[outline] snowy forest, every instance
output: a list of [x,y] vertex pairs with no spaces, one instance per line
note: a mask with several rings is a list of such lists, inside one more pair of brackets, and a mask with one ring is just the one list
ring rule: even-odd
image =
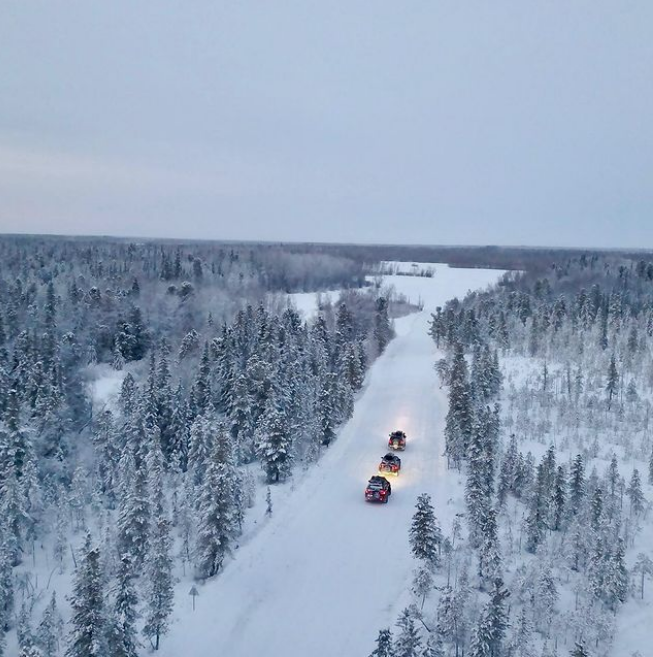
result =
[[[441,527],[437,517],[438,501],[424,494],[418,498],[409,539],[415,562],[412,600],[393,627],[380,630],[372,657],[596,657],[651,654],[630,649],[632,639],[639,646],[650,646],[649,582],[653,574],[651,503],[653,492],[653,444],[650,422],[653,382],[653,262],[585,254],[550,266],[546,272],[506,273],[496,286],[449,302],[433,314],[429,332],[443,357],[434,365],[450,400],[445,428],[447,467],[461,472],[460,508],[451,527]],[[626,615],[631,622],[619,626]]]
[[[266,508],[271,514],[274,484],[291,478],[294,470],[312,464],[336,436],[337,428],[349,418],[366,370],[393,337],[390,302],[373,286],[357,290],[365,278],[361,262],[331,254],[299,253],[269,246],[228,247],[211,243],[185,244],[106,240],[4,237],[0,246],[0,655],[28,657],[134,657],[159,648],[165,640],[173,607],[174,582],[183,574],[202,582],[218,574],[237,546],[248,512],[267,485]],[[335,289],[351,288],[335,303],[307,321],[285,300],[285,292]],[[117,388],[114,403],[103,392],[109,385]]]

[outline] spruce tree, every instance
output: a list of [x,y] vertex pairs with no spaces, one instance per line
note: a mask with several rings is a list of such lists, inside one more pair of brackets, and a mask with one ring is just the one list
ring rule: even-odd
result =
[[396,657],[393,648],[392,634],[389,628],[380,630],[376,641],[378,645],[369,657]]
[[139,616],[137,609],[138,599],[133,581],[134,577],[132,564],[128,556],[123,556],[119,564],[115,589],[112,613],[108,622],[108,643],[111,648],[111,657],[137,657],[138,644],[136,622]]
[[536,657],[536,653],[533,644],[533,630],[531,621],[523,607],[518,617],[508,648],[509,654],[515,657]]
[[388,314],[389,303],[387,298],[381,296],[376,301],[376,310],[374,320],[374,337],[378,354],[382,354],[387,345],[393,337],[393,330],[391,326]]
[[559,531],[562,527],[564,518],[566,513],[567,497],[567,480],[565,470],[563,466],[558,466],[554,486],[552,498],[552,521],[551,528],[555,531]]
[[131,373],[127,373],[121,385],[121,391],[119,399],[119,404],[123,417],[126,421],[130,420],[132,414],[135,410],[137,405],[138,389],[134,379]]
[[508,623],[508,616],[505,606],[505,601],[509,594],[503,587],[501,579],[496,579],[490,592],[490,599],[483,610],[475,629],[469,653],[471,657],[503,657],[503,643]]
[[473,421],[471,403],[471,397],[467,373],[467,366],[462,345],[457,342],[454,346],[454,352],[450,375],[449,406],[445,423],[445,438],[446,444],[445,451],[449,460],[459,468],[467,452],[472,432]]
[[420,657],[422,645],[418,630],[415,626],[415,609],[407,608],[401,613],[397,622],[398,632],[394,645],[394,657]]
[[289,473],[292,460],[290,439],[286,419],[280,411],[271,406],[261,418],[257,429],[258,437],[257,452],[261,461],[261,465],[265,473],[268,483],[274,483],[284,480]]
[[150,531],[150,544],[145,563],[145,572],[147,579],[144,596],[145,605],[143,634],[149,639],[154,650],[159,650],[160,638],[169,632],[169,618],[173,610],[174,584],[172,572],[173,564],[171,554],[171,542],[169,521],[163,512],[156,516]]
[[195,550],[195,559],[198,576],[202,578],[212,577],[217,573],[230,550],[238,529],[236,514],[237,502],[234,498],[233,473],[230,450],[232,444],[223,429],[214,440],[212,455],[199,495],[197,536]]
[[216,422],[214,412],[207,412],[209,413],[198,415],[192,423],[190,430],[190,446],[188,454],[188,469],[194,485],[199,486],[204,481],[209,463],[211,449],[216,431]]
[[211,373],[211,365],[209,347],[208,342],[206,342],[204,348],[197,371],[194,383],[191,389],[190,402],[190,409],[193,417],[196,417],[207,410],[211,401],[211,387],[210,383]]
[[534,553],[544,537],[548,527],[547,518],[549,506],[549,476],[547,472],[545,463],[543,462],[538,467],[535,490],[531,503],[531,509],[526,521],[527,542],[526,547],[527,551]]
[[16,628],[16,635],[19,648],[24,649],[31,649],[34,645],[34,637],[31,622],[31,610],[24,599],[22,604],[20,613],[18,617]]
[[499,477],[497,491],[497,496],[500,506],[504,504],[508,493],[515,493],[515,481],[517,472],[518,458],[518,450],[516,438],[513,433],[507,450],[503,457],[499,471]]
[[644,599],[644,586],[646,578],[653,576],[653,560],[644,553],[639,553],[637,556],[636,562],[632,570],[633,574],[638,574],[640,577],[640,598]]
[[434,584],[432,570],[432,566],[423,563],[419,567],[415,569],[413,578],[412,591],[420,602],[420,609],[423,609],[426,598],[433,588]]
[[477,410],[467,451],[468,467],[468,474],[465,490],[465,499],[468,511],[467,515],[470,532],[470,543],[475,547],[479,546],[482,540],[481,526],[491,504],[494,485],[494,453],[497,435],[492,412],[487,408]]
[[0,516],[0,657],[4,655],[3,649],[5,632],[9,625],[9,621],[14,611],[14,579],[12,570],[13,568],[13,543],[10,539],[10,530],[3,524],[3,520]]
[[425,493],[418,497],[415,512],[409,534],[409,538],[412,551],[414,557],[423,561],[431,567],[438,567],[442,538],[442,533],[435,516],[430,496]]
[[51,599],[44,611],[41,621],[36,631],[36,642],[44,657],[57,657],[59,653],[59,640],[63,631],[63,621],[59,613],[56,600],[56,593],[53,592]]
[[501,558],[498,541],[496,511],[492,508],[488,508],[485,512],[481,519],[480,530],[480,535],[482,538],[478,556],[478,564],[479,576],[481,579],[481,586],[483,587],[489,582],[496,581],[500,574],[501,566]]
[[445,650],[442,640],[440,636],[432,633],[428,636],[427,643],[420,657],[446,657]]
[[569,507],[573,515],[576,515],[582,507],[583,501],[585,497],[586,490],[584,462],[582,457],[579,453],[575,458],[572,463],[570,474],[569,491]]
[[619,537],[616,547],[607,557],[607,561],[605,565],[601,590],[602,595],[610,609],[616,610],[620,603],[625,602],[627,596],[629,579],[627,570],[625,564],[625,549],[623,540]]
[[607,375],[606,391],[608,398],[608,410],[610,410],[614,396],[617,394],[619,382],[619,376],[616,365],[615,355],[613,354],[611,357]]
[[120,469],[122,477],[120,488],[119,510],[117,523],[118,539],[118,547],[121,555],[127,555],[131,560],[137,572],[141,569],[147,549],[148,531],[151,516],[146,468],[144,462],[137,468],[133,445],[129,442],[125,447],[120,462]]
[[645,499],[643,494],[641,481],[638,470],[636,467],[633,471],[630,482],[626,491],[626,493],[630,500],[630,508],[631,512],[638,516],[644,511]]
[[69,646],[66,652],[66,657],[105,657],[105,626],[103,581],[100,563],[100,552],[98,548],[92,547],[91,538],[88,534],[82,552],[82,557],[76,572],[71,600],[72,612],[70,621],[71,627],[69,638]]

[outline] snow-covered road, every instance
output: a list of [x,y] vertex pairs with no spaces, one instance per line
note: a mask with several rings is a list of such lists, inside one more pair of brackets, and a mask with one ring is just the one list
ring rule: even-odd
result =
[[[413,564],[408,545],[408,529],[418,493],[431,492],[436,512],[445,529],[449,529],[453,507],[447,503],[457,485],[457,475],[447,472],[443,451],[443,426],[447,399],[439,389],[434,369],[435,348],[426,331],[430,312],[447,299],[496,280],[500,271],[448,269],[440,265],[433,278],[388,277],[398,290],[425,302],[425,311],[396,321],[397,337],[371,369],[352,417],[320,461],[305,477],[264,527],[247,543],[242,546],[220,576],[201,588],[196,611],[177,608],[177,620],[160,651],[165,657],[227,655],[231,657],[279,656],[288,657],[364,657],[370,653],[378,629],[393,624],[411,580]],[[386,449],[387,434],[396,427],[407,431],[408,447],[402,455],[402,474],[393,482],[393,494],[388,505],[365,504],[362,491]]]

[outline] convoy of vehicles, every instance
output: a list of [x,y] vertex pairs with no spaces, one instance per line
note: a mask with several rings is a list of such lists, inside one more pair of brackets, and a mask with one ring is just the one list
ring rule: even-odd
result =
[[[378,468],[379,474],[371,476],[365,489],[365,501],[372,502],[387,503],[392,493],[391,485],[389,481],[386,477],[388,475],[398,476],[401,466],[401,459],[391,452],[387,452],[382,458]],[[392,431],[389,438],[388,445],[391,449],[401,451],[405,450],[406,444],[406,435],[404,431]]]

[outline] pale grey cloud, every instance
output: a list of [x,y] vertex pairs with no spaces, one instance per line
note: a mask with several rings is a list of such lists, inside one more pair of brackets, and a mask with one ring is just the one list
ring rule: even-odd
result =
[[7,0],[0,10],[0,230],[238,238],[471,243],[646,245],[653,202],[653,39],[653,5],[646,0],[525,3],[520,1],[410,2],[369,1],[317,3],[295,0],[278,3],[209,1],[186,3],[67,0],[63,2]]

